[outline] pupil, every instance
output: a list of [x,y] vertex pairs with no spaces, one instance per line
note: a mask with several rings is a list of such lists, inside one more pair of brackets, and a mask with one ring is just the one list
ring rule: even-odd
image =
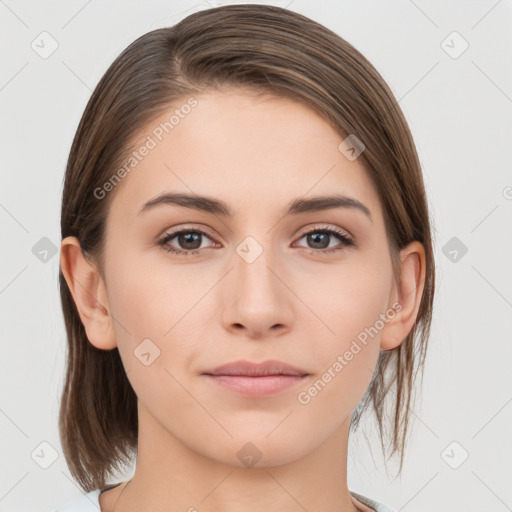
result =
[[[182,245],[187,249],[195,249],[199,248],[201,244],[200,241],[201,234],[199,233],[186,233],[188,234],[183,234],[179,235],[179,241],[180,245]],[[192,246],[190,246],[190,242],[192,242]],[[196,242],[195,246],[194,242]]]
[[315,244],[317,243],[319,238],[322,237],[324,238],[324,242],[328,242],[326,243],[320,243],[320,247],[316,246],[315,248],[324,248],[328,247],[329,243],[329,235],[325,233],[318,233],[316,234],[312,234],[308,235],[309,239],[309,241],[311,241]]

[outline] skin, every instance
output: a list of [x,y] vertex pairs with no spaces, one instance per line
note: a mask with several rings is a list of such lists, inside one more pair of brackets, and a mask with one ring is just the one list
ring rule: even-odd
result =
[[[398,284],[393,277],[381,204],[361,158],[350,161],[337,149],[343,138],[311,109],[285,98],[256,97],[245,89],[225,90],[197,95],[198,104],[116,187],[106,226],[105,281],[96,265],[82,254],[76,237],[62,240],[61,265],[91,344],[106,351],[117,347],[138,400],[139,438],[137,466],[132,480],[100,495],[101,512],[170,510],[231,511],[354,511],[366,508],[350,496],[347,485],[347,450],[350,416],[370,383],[380,350],[396,348],[411,330],[418,312],[425,274],[424,247],[415,241],[401,251],[402,279]],[[257,362],[273,358],[306,369],[310,376],[300,385],[264,398],[244,397],[210,382],[201,372],[240,358]],[[402,307],[349,363],[305,406],[296,396],[320,378],[365,327],[373,325],[397,300]],[[231,218],[178,206],[162,205],[138,216],[144,203],[165,191],[206,195],[225,201],[236,214]],[[283,217],[282,210],[292,199],[331,194],[335,191],[359,199],[371,212],[372,220],[355,208],[338,208]],[[210,234],[201,238],[200,254],[184,256],[167,252],[156,240],[173,228],[204,229]],[[357,242],[347,247],[332,235],[325,244],[342,250],[330,254],[312,253],[316,245],[303,234],[320,226],[340,230]],[[259,243],[264,252],[250,264],[235,250],[249,234]],[[133,352],[147,337],[160,349],[160,356],[146,367]],[[246,467],[236,454],[250,440],[263,455],[254,467]],[[141,141],[171,113],[175,106],[139,133]],[[168,245],[186,251],[188,246],[175,237]]]

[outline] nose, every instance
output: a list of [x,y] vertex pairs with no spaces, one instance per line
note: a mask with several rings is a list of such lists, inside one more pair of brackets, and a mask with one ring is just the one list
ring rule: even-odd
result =
[[222,320],[225,328],[237,334],[245,333],[248,338],[259,339],[283,335],[291,330],[293,318],[292,301],[293,294],[287,283],[287,274],[282,263],[270,257],[270,251],[265,250],[255,261],[249,262],[245,260],[236,253],[233,257],[234,268],[224,281],[222,307]]

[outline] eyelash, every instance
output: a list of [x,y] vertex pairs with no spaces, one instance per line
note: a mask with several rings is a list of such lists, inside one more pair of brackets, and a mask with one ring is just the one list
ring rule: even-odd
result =
[[[343,246],[353,246],[355,245],[354,241],[339,230],[323,226],[321,227],[317,227],[302,234],[299,239],[313,233],[318,233],[327,234],[333,236],[342,242],[342,246],[333,248],[329,249],[310,249],[311,253],[322,254],[330,254],[346,249]],[[167,243],[177,236],[183,233],[199,233],[211,239],[212,237],[203,230],[195,228],[191,228],[187,229],[182,229],[170,233],[166,233],[157,241],[158,245],[163,247],[166,251],[177,255],[190,256],[200,253],[201,249],[189,250],[183,250],[174,248],[169,246],[165,247]]]

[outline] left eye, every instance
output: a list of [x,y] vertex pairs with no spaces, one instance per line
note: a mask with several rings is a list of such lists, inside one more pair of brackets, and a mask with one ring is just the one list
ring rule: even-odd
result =
[[[313,250],[313,252],[324,253],[330,253],[343,250],[345,246],[349,246],[354,245],[354,242],[346,235],[340,231],[326,228],[317,228],[302,235],[301,239],[307,237],[308,243],[314,244]],[[333,237],[342,243],[337,245],[332,248],[329,248],[329,240],[333,238]]]

